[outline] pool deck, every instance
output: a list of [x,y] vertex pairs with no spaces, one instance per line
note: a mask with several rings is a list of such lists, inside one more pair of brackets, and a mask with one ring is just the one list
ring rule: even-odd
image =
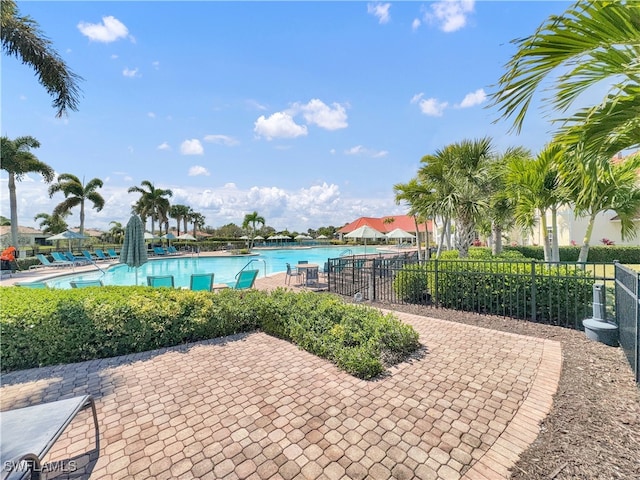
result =
[[[506,478],[521,453],[537,438],[540,423],[550,411],[562,366],[560,343],[403,313],[395,314],[418,331],[424,349],[412,359],[396,366],[378,380],[366,381],[352,377],[331,364],[285,341],[256,332],[125,356],[2,374],[1,409],[6,410],[90,393],[96,400],[102,445],[99,457],[87,453],[93,442],[90,414],[77,417],[49,454],[48,461],[75,458],[77,467],[97,478],[302,479],[384,479],[395,478],[492,480]],[[256,288],[268,290],[285,286],[284,273],[257,280]]]

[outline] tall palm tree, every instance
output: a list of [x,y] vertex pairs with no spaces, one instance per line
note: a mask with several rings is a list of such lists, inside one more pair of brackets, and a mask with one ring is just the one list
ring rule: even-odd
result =
[[64,115],[68,109],[76,111],[79,102],[80,90],[78,84],[82,79],[69,68],[56,51],[52,47],[52,43],[39,29],[38,23],[28,16],[20,16],[15,0],[1,0],[0,5],[0,35],[2,43],[2,49],[7,55],[14,56],[34,69],[40,83],[54,99],[53,104],[57,117]]
[[497,155],[490,160],[487,170],[487,188],[486,193],[488,194],[489,204],[487,220],[491,234],[491,246],[493,255],[499,255],[502,251],[502,236],[504,231],[508,231],[513,225],[514,221],[514,205],[513,198],[508,195],[505,182],[505,177],[507,165],[510,159],[515,157],[522,158],[530,158],[531,155],[529,151],[523,147],[510,147],[503,153]]
[[56,192],[62,192],[66,199],[55,207],[53,213],[55,215],[63,215],[67,214],[74,208],[80,206],[80,234],[84,234],[85,214],[85,204],[87,200],[91,202],[96,211],[101,211],[105,204],[105,201],[101,194],[96,191],[103,186],[103,181],[95,177],[86,184],[73,174],[65,173],[59,175],[56,183],[52,184],[49,188],[49,193],[50,199]]
[[[180,234],[180,224],[189,213],[190,207],[183,205],[178,204],[171,206],[169,212],[169,216],[175,220],[176,220],[177,232],[177,236],[181,235]],[[185,232],[186,234],[186,227]]]
[[[563,187],[557,166],[561,163],[564,151],[558,144],[546,146],[535,158],[524,156],[516,156],[509,158],[506,168],[505,177],[505,193],[513,199],[515,221],[520,227],[532,230],[539,218],[543,235],[543,247],[545,261],[559,261],[557,218],[557,212],[560,207],[568,202],[567,192]],[[547,215],[549,211],[551,215],[551,243],[549,237]]]
[[541,25],[533,35],[512,41],[517,45],[517,51],[506,66],[507,72],[500,78],[497,91],[491,95],[494,105],[498,106],[503,118],[514,117],[514,130],[520,131],[533,96],[544,81],[557,72],[561,72],[553,82],[550,95],[544,100],[545,104],[564,114],[586,90],[594,91],[596,85],[610,84],[609,90],[598,105],[579,109],[565,118],[555,119],[563,123],[555,140],[566,145],[583,144],[586,149],[595,150],[602,157],[609,158],[618,151],[640,146],[640,13],[640,1],[578,1],[561,16],[552,16]]
[[637,185],[637,173],[640,168],[640,152],[632,155],[621,161],[612,161],[608,158],[580,156],[574,150],[568,154],[562,165],[560,173],[567,186],[569,198],[573,204],[576,216],[586,216],[588,221],[579,256],[578,262],[587,262],[589,247],[596,216],[600,213],[609,210],[615,211],[620,220],[622,239],[633,238],[637,235],[636,226],[634,222],[640,209],[640,189]]
[[247,229],[251,226],[251,240],[249,248],[253,248],[258,224],[264,226],[266,222],[264,217],[260,216],[257,211],[245,215],[242,226],[243,229]]
[[[412,216],[414,221],[417,234],[419,230],[419,218],[428,218],[436,213],[433,191],[430,187],[420,182],[419,178],[415,178],[404,184],[398,184],[394,185],[395,198],[396,204],[400,204],[401,202],[405,202],[409,208],[408,215]],[[422,254],[419,239],[418,242],[418,261],[422,261]],[[428,250],[428,240],[426,247]]]
[[38,159],[29,149],[39,148],[40,144],[36,139],[30,136],[24,136],[11,140],[5,136],[0,137],[0,168],[8,173],[9,202],[10,206],[11,236],[12,245],[18,246],[18,224],[16,190],[16,181],[21,181],[26,174],[32,172],[41,174],[46,182],[49,183],[55,179],[55,173],[53,168]]
[[206,218],[202,214],[197,212],[194,212],[190,214],[190,220],[193,224],[193,236],[196,237],[198,227],[199,228],[200,228],[204,227]]
[[427,155],[420,161],[425,164],[419,171],[419,175],[432,192],[433,203],[432,207],[447,221],[455,219],[455,243],[461,258],[467,258],[468,250],[474,240],[478,221],[486,214],[488,206],[487,190],[488,186],[488,175],[487,170],[492,153],[491,139],[486,137],[478,140],[465,140],[461,142],[452,144],[438,151],[433,155]]
[[160,189],[155,187],[150,181],[145,180],[141,182],[141,186],[133,186],[128,189],[128,193],[141,193],[140,198],[133,209],[145,219],[151,218],[151,231],[153,234],[156,219],[160,221],[165,217],[164,212],[167,212],[169,208],[169,202],[167,197],[173,197],[173,192],[169,189]]

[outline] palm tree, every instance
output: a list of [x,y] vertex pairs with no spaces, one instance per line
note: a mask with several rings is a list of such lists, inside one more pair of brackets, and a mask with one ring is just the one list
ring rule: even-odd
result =
[[570,199],[574,205],[575,215],[580,216],[585,216],[589,219],[581,247],[578,262],[587,262],[589,247],[596,216],[600,213],[609,210],[615,211],[620,220],[622,239],[634,238],[637,233],[634,221],[640,208],[640,189],[637,185],[637,173],[640,168],[640,152],[632,155],[621,161],[613,161],[599,157],[580,157],[573,150],[567,156],[561,170],[561,175],[567,186]]
[[[404,201],[409,208],[408,215],[412,216],[414,220],[417,236],[418,232],[419,218],[429,218],[429,216],[435,215],[435,210],[432,190],[429,186],[422,184],[418,178],[414,178],[405,184],[398,184],[394,185],[395,199],[397,205]],[[420,243],[418,238],[418,261],[420,262],[422,258]],[[428,250],[428,241],[426,247]]]
[[247,229],[251,226],[251,240],[249,248],[253,248],[254,244],[254,239],[256,235],[257,227],[258,224],[264,226],[266,222],[264,217],[260,216],[257,211],[245,215],[242,225],[242,229]]
[[200,228],[204,227],[206,218],[202,214],[197,212],[194,212],[190,214],[190,220],[193,224],[193,236],[196,237],[197,229]]
[[133,209],[143,217],[143,222],[146,222],[146,218],[151,218],[151,232],[154,233],[155,219],[160,221],[167,215],[163,214],[169,210],[169,200],[165,197],[172,197],[174,193],[169,189],[161,189],[157,188],[149,181],[145,180],[141,182],[141,186],[136,186],[128,188],[128,193],[136,192],[142,195]]
[[432,193],[429,207],[445,219],[445,230],[451,219],[455,219],[455,243],[461,258],[468,257],[468,249],[475,237],[477,224],[486,213],[488,208],[487,189],[488,176],[487,169],[491,155],[491,140],[487,137],[476,140],[465,140],[448,146],[432,155],[425,156],[421,161],[424,165],[419,171],[419,175],[425,185]]
[[40,31],[38,23],[28,16],[20,16],[15,0],[1,0],[0,5],[0,35],[2,42],[2,49],[7,55],[14,56],[34,69],[40,84],[46,89],[47,93],[54,97],[53,106],[56,110],[56,116],[60,117],[66,113],[68,109],[77,111],[80,91],[78,83],[82,78],[70,70],[60,56],[52,47],[52,42]]
[[580,109],[566,118],[555,120],[563,122],[554,141],[569,145],[583,144],[587,150],[594,150],[605,159],[620,151],[640,145],[640,52],[640,3],[632,1],[603,2],[599,1],[578,1],[561,16],[551,16],[533,35],[513,41],[519,49],[506,65],[507,71],[499,80],[498,91],[492,94],[493,104],[498,106],[503,118],[514,117],[513,129],[520,131],[533,96],[546,79],[557,72],[562,72],[553,83],[552,94],[547,97],[545,104],[564,114],[584,92],[598,85],[609,84],[610,88],[600,103],[594,106]]
[[112,241],[118,243],[122,243],[124,238],[125,230],[121,222],[111,221],[108,225],[114,225],[110,228],[109,233]]
[[[177,232],[177,236],[181,235],[180,234],[180,224],[184,219],[188,214],[189,216],[190,207],[183,205],[178,204],[170,206],[169,215],[170,217],[176,220]],[[186,232],[186,226],[185,228],[185,234]]]
[[502,236],[504,231],[508,231],[513,226],[514,220],[514,205],[513,198],[508,195],[505,180],[506,168],[511,158],[530,158],[531,155],[529,151],[523,147],[513,147],[508,149],[502,154],[497,155],[490,160],[487,171],[487,192],[489,199],[488,215],[487,219],[491,235],[491,246],[493,255],[499,255],[502,251]]
[[[523,156],[516,156],[509,158],[506,168],[505,177],[505,186],[506,194],[512,198],[514,203],[514,215],[516,224],[523,228],[532,229],[539,216],[543,238],[544,261],[559,261],[558,235],[557,224],[557,212],[560,206],[567,203],[568,199],[558,172],[558,165],[562,162],[563,149],[558,145],[548,145],[534,158]],[[553,245],[549,241],[547,217],[547,212],[551,212],[551,238]]]
[[96,211],[101,211],[105,204],[105,201],[101,194],[96,191],[103,186],[103,181],[95,177],[85,185],[84,180],[80,181],[80,179],[74,175],[67,173],[58,175],[57,183],[52,184],[49,188],[49,193],[50,199],[56,192],[62,192],[66,199],[54,208],[53,214],[63,216],[69,213],[71,209],[80,206],[80,227],[79,232],[82,236],[84,232],[85,216],[85,204],[87,200],[91,202]]
[[46,182],[49,183],[54,180],[55,174],[53,168],[39,160],[29,149],[39,148],[40,144],[36,139],[30,136],[17,137],[14,141],[5,136],[0,137],[0,168],[8,173],[9,202],[10,206],[11,236],[12,245],[18,246],[18,224],[16,190],[16,180],[21,181],[26,174],[32,172],[41,174]]
[[50,215],[46,213],[39,213],[34,217],[34,221],[41,219],[39,226],[44,234],[53,235],[64,232],[68,229],[68,225],[64,219],[64,215],[55,215],[57,214]]

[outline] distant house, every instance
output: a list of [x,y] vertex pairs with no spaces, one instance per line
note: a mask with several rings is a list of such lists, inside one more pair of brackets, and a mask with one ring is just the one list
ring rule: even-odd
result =
[[[18,245],[15,246],[19,251],[21,246],[26,246],[45,245],[46,238],[48,235],[37,229],[30,227],[18,226]],[[7,247],[11,244],[11,226],[0,226],[0,247],[3,249]]]
[[[409,215],[395,215],[377,218],[373,217],[361,217],[346,225],[337,231],[342,241],[344,235],[353,231],[360,227],[366,225],[383,233],[387,233],[397,228],[401,229],[416,236],[420,242],[425,242],[427,235],[427,226],[423,223],[418,223],[418,231],[416,231],[416,225],[414,217]],[[431,242],[433,238],[433,226],[431,221],[427,223],[429,240]]]

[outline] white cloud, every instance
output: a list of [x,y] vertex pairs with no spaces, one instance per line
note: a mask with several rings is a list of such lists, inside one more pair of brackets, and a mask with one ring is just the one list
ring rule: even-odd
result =
[[180,150],[182,155],[201,155],[205,152],[201,143],[198,139],[191,139],[189,140],[185,140],[181,145]]
[[384,150],[375,150],[366,148],[361,145],[358,145],[344,151],[345,155],[353,155],[364,156],[374,158],[381,158],[387,156],[389,152]]
[[276,138],[295,138],[299,136],[306,136],[308,132],[306,126],[296,124],[292,117],[287,112],[276,112],[267,118],[263,115],[258,118],[254,125],[254,131],[259,137],[263,137],[269,140]]
[[294,115],[301,112],[307,124],[314,124],[322,128],[329,130],[336,130],[348,127],[346,110],[344,106],[334,102],[330,107],[318,99],[312,99],[306,104],[295,103],[292,107],[290,113]]
[[152,65],[154,68],[154,69],[159,70],[160,64],[160,62],[158,61],[154,61],[153,60]]
[[204,138],[205,141],[210,143],[219,144],[227,146],[235,146],[241,144],[238,140],[230,136],[218,134],[214,134],[210,135],[206,135]]
[[122,73],[126,77],[132,78],[141,77],[141,74],[139,74],[138,69],[138,68],[133,69],[125,68]]
[[205,167],[197,165],[193,165],[195,166],[190,167],[188,172],[188,176],[210,176],[210,173]]
[[441,102],[434,98],[425,99],[423,98],[424,94],[420,93],[413,96],[410,103],[414,104],[418,103],[419,107],[423,114],[430,116],[436,116],[438,117],[443,115],[444,111],[448,107],[448,102]]
[[459,106],[461,108],[467,108],[482,104],[486,100],[487,96],[483,89],[479,89],[474,92],[467,94],[462,101]]
[[252,99],[249,99],[245,101],[245,102],[248,108],[253,109],[260,110],[262,111],[267,110],[267,107]]
[[102,18],[102,23],[93,24],[81,21],[77,26],[81,33],[87,37],[92,41],[96,41],[106,43],[110,43],[129,36],[128,28],[121,22],[113,16],[107,16]]
[[154,119],[156,118],[156,114],[153,112],[149,112],[148,111],[147,116],[150,118]]
[[413,20],[412,25],[412,30],[416,30],[421,26],[421,22],[420,19],[417,18]]
[[158,145],[157,149],[160,150],[171,150],[171,149],[170,145],[166,142],[161,143],[163,144]]
[[445,32],[454,32],[466,26],[468,15],[474,11],[474,0],[445,0],[431,4],[432,14],[426,13],[425,19],[437,22],[441,30]]
[[378,18],[380,24],[387,24],[390,20],[390,15],[389,10],[392,4],[388,3],[383,4],[381,3],[368,3],[367,6],[367,13],[371,14]]
[[111,59],[115,59],[114,60],[119,58],[120,57],[116,54],[112,54],[110,57]]

